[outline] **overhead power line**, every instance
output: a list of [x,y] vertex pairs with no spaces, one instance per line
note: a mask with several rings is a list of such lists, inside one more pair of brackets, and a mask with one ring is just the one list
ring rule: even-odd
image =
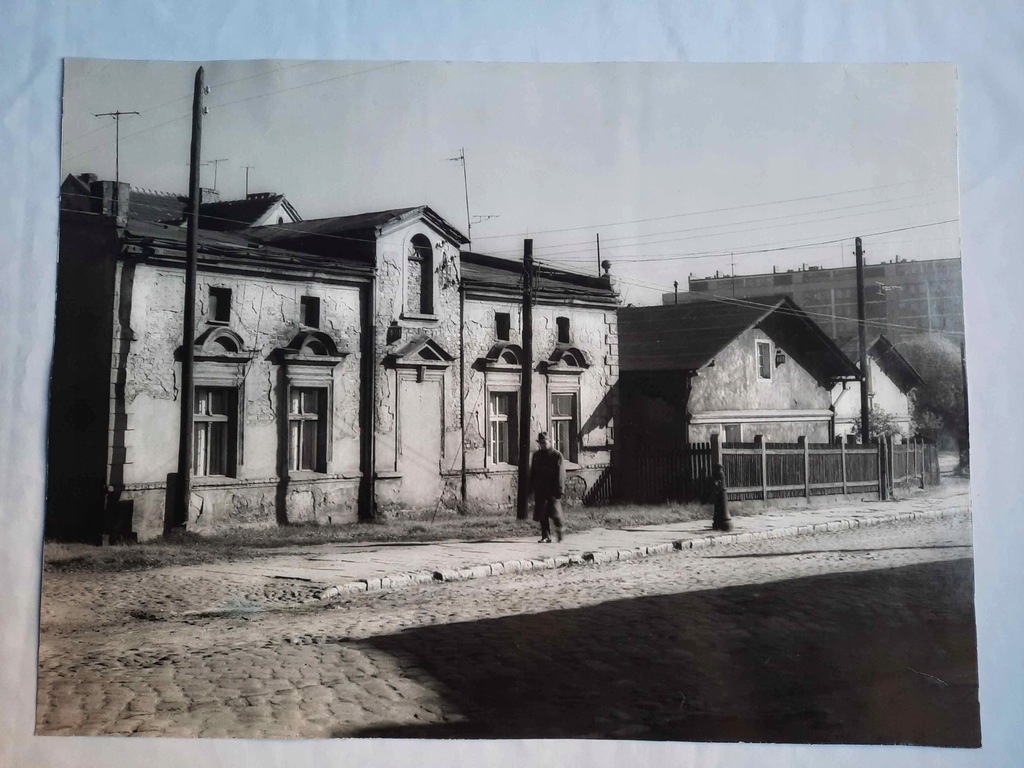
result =
[[[782,219],[813,215],[838,210],[848,210],[844,207],[776,216],[717,225],[710,225],[675,231],[678,232],[694,232],[712,229],[726,229],[722,232],[635,243],[622,243],[605,247],[609,249],[631,248],[679,242],[689,240],[728,236],[771,229],[800,226],[825,222],[912,209],[928,205],[939,205],[941,201],[935,203],[920,203],[904,206],[892,207],[882,210],[819,218],[781,224],[774,224],[744,229],[727,229],[737,224],[777,221]],[[594,247],[562,251],[549,251],[546,256],[567,255],[587,253],[586,260],[591,260]],[[879,201],[849,207],[862,207],[866,205],[882,205],[889,201]],[[656,236],[651,235],[615,238],[621,240]],[[545,248],[559,248],[564,246],[552,245]],[[508,253],[512,251],[498,251],[494,253]]]
[[[613,249],[634,248],[661,245],[668,243],[679,243],[690,240],[702,240],[708,238],[724,238],[752,232],[811,224],[818,224],[829,221],[838,221],[868,215],[864,213],[854,213],[845,215],[834,216],[780,224],[771,224],[743,229],[735,229],[707,234],[696,234],[683,238],[673,238],[669,240],[661,240],[638,244],[628,243],[612,246],[606,246],[608,250]],[[557,251],[547,252],[547,256],[570,256],[573,254],[584,253],[588,256],[580,258],[587,260],[593,258],[593,248],[567,251]],[[899,206],[881,211],[873,211],[869,214],[880,214],[911,210],[929,204],[919,203],[914,205],[904,206]],[[735,253],[734,249],[726,248],[724,253]]]
[[[680,254],[667,254],[636,258],[625,256],[617,263],[640,263],[664,261],[678,261],[730,256],[740,256],[784,251],[788,250],[840,243],[850,239],[854,235],[845,235],[841,237],[800,244],[791,244],[774,247],[744,250],[745,249],[720,249]],[[861,235],[865,237],[874,236],[943,225],[958,222],[959,218],[954,218],[935,222],[931,222],[872,232]],[[555,256],[547,255],[547,259],[558,260]],[[566,261],[576,261],[576,259],[562,259]]]
[[490,239],[508,237],[521,237],[602,228],[660,221],[677,218],[741,210],[750,208],[821,199],[863,192],[922,183],[955,176],[955,174],[942,174],[924,179],[906,181],[842,191],[770,201],[766,201],[720,208],[670,214],[662,216],[616,222],[591,224],[564,228],[486,236],[477,239]]

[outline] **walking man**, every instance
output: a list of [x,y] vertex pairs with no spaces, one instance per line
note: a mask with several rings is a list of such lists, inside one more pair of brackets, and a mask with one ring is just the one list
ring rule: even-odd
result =
[[534,497],[534,510],[533,519],[539,522],[541,527],[541,543],[550,543],[550,521],[554,522],[557,541],[561,541],[563,537],[563,523],[560,500],[563,492],[564,484],[563,456],[550,446],[547,433],[541,431],[537,437],[538,449],[532,456],[529,481]]

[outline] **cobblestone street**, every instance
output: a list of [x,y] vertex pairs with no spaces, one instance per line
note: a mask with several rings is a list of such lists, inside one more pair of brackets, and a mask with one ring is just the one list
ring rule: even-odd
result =
[[39,734],[121,734],[181,736],[294,737],[350,736],[612,738],[972,745],[979,741],[970,518],[965,515],[671,553],[645,559],[506,575],[465,582],[414,585],[404,590],[311,601],[321,584],[284,580],[252,592],[251,582],[227,577],[175,578],[173,573],[44,574],[37,728]]

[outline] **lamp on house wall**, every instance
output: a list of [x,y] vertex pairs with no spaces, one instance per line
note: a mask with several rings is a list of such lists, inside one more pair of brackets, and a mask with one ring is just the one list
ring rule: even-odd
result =
[[775,366],[778,367],[782,365],[786,362],[787,358],[785,352],[781,349],[777,348],[775,356]]

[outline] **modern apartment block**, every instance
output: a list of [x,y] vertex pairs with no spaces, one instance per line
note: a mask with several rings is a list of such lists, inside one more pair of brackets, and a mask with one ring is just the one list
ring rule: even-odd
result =
[[[964,328],[961,259],[954,258],[918,261],[900,260],[865,266],[865,292],[868,335],[872,337],[883,334],[895,343],[921,331],[962,333]],[[812,266],[805,269],[749,275],[719,276],[688,279],[689,294],[663,294],[663,304],[713,296],[741,299],[768,294],[787,294],[834,339],[840,340],[857,335],[857,284],[855,267],[823,268]]]

